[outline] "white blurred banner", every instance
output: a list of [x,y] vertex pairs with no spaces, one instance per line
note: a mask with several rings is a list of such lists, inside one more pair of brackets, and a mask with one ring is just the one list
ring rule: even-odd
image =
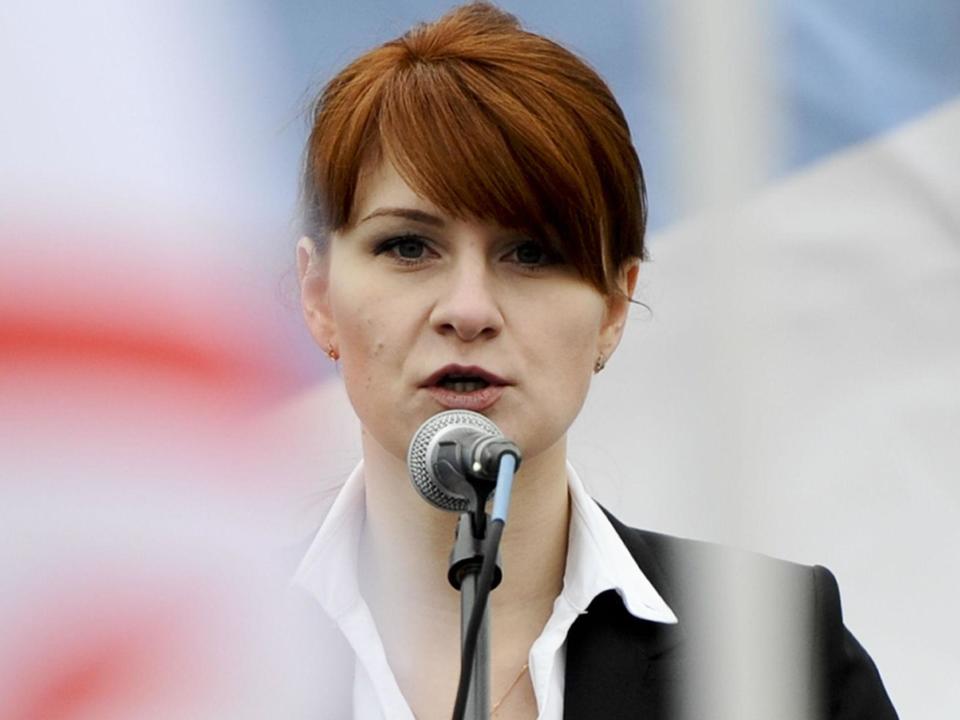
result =
[[[299,155],[306,133],[302,112],[319,83],[355,54],[455,4],[448,0],[324,2],[33,3],[17,0],[0,5],[0,84],[5,90],[0,133],[0,516],[7,540],[0,554],[0,694],[13,718],[309,716],[309,691],[273,614],[293,559],[274,551],[310,536],[334,487],[357,459],[357,427],[337,380],[301,326],[291,281]],[[598,498],[638,525],[829,566],[840,579],[847,623],[871,652],[902,717],[954,719],[960,707],[955,600],[960,592],[960,129],[960,6],[953,0],[930,0],[921,7],[885,0],[708,3],[521,0],[502,2],[531,27],[580,51],[609,81],[628,115],[651,191],[653,260],[642,268],[639,299],[622,346],[600,377],[572,436],[571,456]]]

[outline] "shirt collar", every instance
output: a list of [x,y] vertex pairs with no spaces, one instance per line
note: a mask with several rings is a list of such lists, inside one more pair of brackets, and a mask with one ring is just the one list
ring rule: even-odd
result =
[[294,575],[292,583],[301,586],[312,594],[331,618],[338,619],[358,605],[361,599],[358,577],[359,548],[365,513],[363,466],[362,460],[349,476],[337,495],[321,526]]
[[[664,623],[677,623],[677,618],[638,566],[608,519],[586,491],[577,473],[568,462],[567,472],[571,503],[567,558],[562,596],[578,613],[583,613],[596,596],[611,589],[619,594],[627,610],[637,618]],[[308,590],[332,618],[336,619],[355,607],[361,599],[357,574],[360,537],[365,516],[363,465],[362,461],[353,471],[340,491],[294,576],[293,582]]]
[[608,590],[615,590],[620,596],[626,609],[636,618],[665,623],[676,623],[677,619],[673,612],[641,570],[606,516],[597,504],[587,493],[576,471],[568,462],[567,469],[571,506],[567,559],[562,597],[580,613],[584,612],[595,597]]

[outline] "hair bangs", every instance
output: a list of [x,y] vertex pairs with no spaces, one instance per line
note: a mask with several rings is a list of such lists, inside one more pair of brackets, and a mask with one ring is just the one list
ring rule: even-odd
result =
[[378,133],[383,157],[390,160],[413,190],[453,217],[478,219],[516,230],[547,245],[597,287],[605,289],[603,228],[595,220],[600,209],[588,186],[599,182],[592,164],[580,169],[571,158],[584,155],[582,135],[568,131],[562,118],[567,114],[548,93],[524,100],[514,94],[503,77],[491,77],[488,69],[464,61],[420,62],[411,64],[385,82],[379,116]]
[[454,10],[436,22],[424,24],[358,58],[332,80],[317,99],[304,167],[303,200],[307,233],[323,247],[328,234],[350,224],[359,180],[364,169],[389,160],[413,190],[453,217],[490,221],[542,242],[602,292],[616,291],[616,271],[633,258],[643,259],[647,204],[642,172],[624,115],[603,80],[582,60],[554,42],[523,30],[513,17],[485,3],[472,3]]

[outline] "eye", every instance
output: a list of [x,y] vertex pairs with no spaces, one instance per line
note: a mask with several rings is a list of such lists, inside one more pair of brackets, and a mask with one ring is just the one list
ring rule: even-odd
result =
[[514,247],[510,254],[515,262],[523,266],[532,267],[541,267],[557,263],[561,260],[556,254],[546,248],[544,245],[537,241],[527,240]]
[[429,251],[427,240],[417,235],[409,234],[390,238],[379,244],[374,251],[374,255],[387,255],[404,264],[416,264],[425,260]]

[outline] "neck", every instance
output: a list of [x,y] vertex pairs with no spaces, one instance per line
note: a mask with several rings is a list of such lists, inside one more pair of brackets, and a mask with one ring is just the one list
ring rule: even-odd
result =
[[[381,633],[390,662],[399,676],[405,657],[413,661],[418,644],[426,648],[444,647],[459,656],[460,597],[445,578],[458,514],[438,510],[421,499],[411,485],[405,462],[386,452],[365,432],[363,440],[367,516],[363,535],[361,575],[364,593]],[[569,505],[565,459],[564,439],[537,457],[525,458],[515,480],[508,523],[502,539],[501,551],[504,580],[491,596],[493,647],[519,667],[552,611],[553,602],[561,590],[566,558]],[[403,659],[390,649],[404,648]]]

